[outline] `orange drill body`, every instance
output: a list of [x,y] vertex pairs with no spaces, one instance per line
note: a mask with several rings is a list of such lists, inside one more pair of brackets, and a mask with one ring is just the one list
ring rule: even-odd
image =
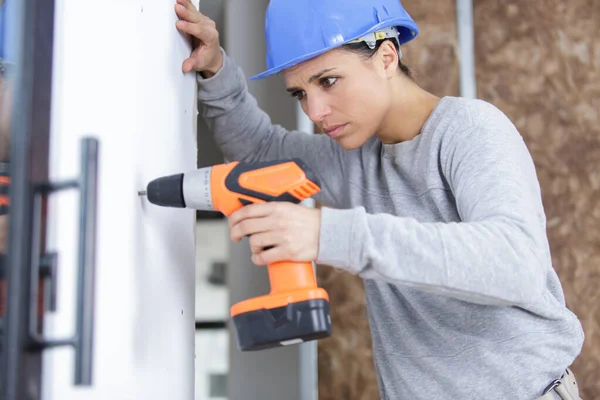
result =
[[[263,196],[257,197],[258,193],[276,198],[288,194],[294,197],[299,202],[312,196],[320,191],[319,186],[309,179],[303,169],[293,161],[256,168],[252,163],[249,168],[237,162],[212,166],[211,187],[214,209],[228,216],[248,203],[262,203],[270,201]],[[270,294],[240,302],[231,307],[231,316],[233,316],[262,308],[271,309],[285,306],[290,303],[318,299],[329,299],[326,291],[317,287],[314,271],[311,262],[295,262],[284,261],[267,265],[271,290]],[[240,170],[236,174],[236,166]]]
[[215,210],[229,216],[246,204],[242,202],[261,203],[272,201],[286,195],[293,196],[297,202],[307,199],[318,193],[321,189],[317,184],[308,178],[305,171],[294,161],[285,162],[262,166],[263,163],[244,163],[234,162],[212,166],[211,179],[211,191]]
[[[234,162],[216,165],[186,173],[156,179],[148,185],[148,199],[158,205],[218,211],[228,216],[248,204],[278,201],[300,202],[311,197],[320,191],[319,182],[307,166],[297,159],[257,162],[246,163]],[[312,262],[281,261],[267,266],[271,291],[267,294],[239,302],[231,307],[230,312],[238,338],[238,347],[243,350],[258,350],[323,338],[331,334],[328,293],[323,289],[318,288]]]

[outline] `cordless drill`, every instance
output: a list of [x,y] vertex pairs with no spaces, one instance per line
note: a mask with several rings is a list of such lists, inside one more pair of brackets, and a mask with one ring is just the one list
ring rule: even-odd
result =
[[[233,162],[197,169],[189,172],[157,178],[149,183],[145,192],[141,192],[151,203],[162,206],[221,212],[227,216],[244,206],[255,203],[286,201],[297,204],[319,192],[320,184],[310,169],[300,160],[295,158],[265,162]],[[267,265],[271,292],[268,294],[238,302],[229,309],[237,339],[238,348],[243,351],[259,350],[295,344],[331,336],[331,324],[329,312],[329,297],[325,290],[317,286],[315,274],[311,262],[283,261]]]

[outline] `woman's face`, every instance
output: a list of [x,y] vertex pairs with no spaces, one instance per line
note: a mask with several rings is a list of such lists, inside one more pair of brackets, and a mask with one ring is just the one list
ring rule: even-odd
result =
[[381,123],[390,109],[392,90],[388,80],[393,74],[397,74],[397,57],[394,61],[386,58],[384,47],[373,58],[366,60],[359,55],[342,49],[336,49],[288,69],[284,73],[285,82],[289,92],[299,100],[303,110],[314,123],[326,134],[335,140],[345,149],[350,150],[358,148],[377,132]]

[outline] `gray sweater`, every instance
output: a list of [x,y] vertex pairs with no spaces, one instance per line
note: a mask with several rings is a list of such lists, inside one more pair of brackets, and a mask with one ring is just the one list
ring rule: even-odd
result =
[[559,378],[580,352],[584,338],[580,321],[566,307],[561,285],[551,263],[540,189],[532,159],[517,129],[501,111],[485,101],[443,96],[417,137],[394,145],[384,144],[374,137],[358,150],[346,151],[325,135],[308,135],[273,125],[248,91],[243,73],[224,52],[224,66],[214,77],[199,80],[199,110],[228,160],[252,161],[299,157],[320,177],[323,191],[315,198],[323,203],[318,262],[356,274],[364,278],[375,365],[382,399],[397,400],[493,399],[534,400],[553,379]]

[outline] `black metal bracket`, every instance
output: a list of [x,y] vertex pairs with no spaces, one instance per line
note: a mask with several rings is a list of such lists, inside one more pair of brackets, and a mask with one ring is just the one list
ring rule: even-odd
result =
[[[58,182],[44,182],[33,187],[32,249],[32,270],[30,286],[29,329],[28,348],[34,352],[54,347],[71,346],[75,347],[75,385],[91,385],[93,358],[93,344],[96,234],[98,163],[98,140],[93,138],[83,138],[81,146],[81,172],[79,178]],[[68,189],[78,189],[80,194],[78,264],[76,330],[74,337],[58,339],[46,339],[39,328],[40,313],[38,308],[39,280],[41,276],[45,286],[47,311],[56,311],[56,296],[58,257],[57,253],[48,253],[40,255],[42,232],[42,200],[51,194]]]
[[48,253],[43,256],[40,261],[39,271],[39,275],[44,284],[44,305],[46,306],[45,311],[52,312],[56,311],[57,307],[57,284],[58,254],[53,252],[52,253]]

